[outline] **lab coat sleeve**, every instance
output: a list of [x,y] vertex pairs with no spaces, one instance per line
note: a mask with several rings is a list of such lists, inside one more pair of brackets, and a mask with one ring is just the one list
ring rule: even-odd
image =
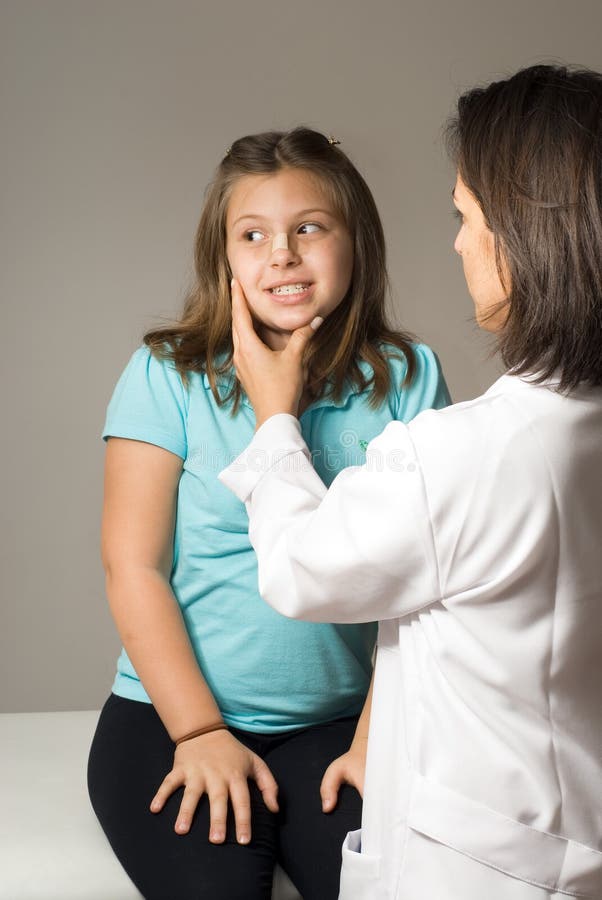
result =
[[365,466],[345,468],[327,490],[311,465],[310,455],[296,418],[285,414],[274,416],[261,426],[247,450],[218,476],[246,505],[249,516],[249,534],[258,558],[259,593],[277,611],[292,618],[339,623],[356,623],[398,617],[440,600],[438,572],[426,494],[420,466],[407,425],[394,421],[368,446]]

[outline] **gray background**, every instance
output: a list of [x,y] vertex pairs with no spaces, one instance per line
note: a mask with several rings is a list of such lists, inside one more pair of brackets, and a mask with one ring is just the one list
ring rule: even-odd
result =
[[99,707],[110,689],[119,643],[106,605],[98,546],[104,448],[100,437],[106,406],[118,375],[148,327],[178,312],[191,274],[192,242],[205,186],[225,148],[241,134],[304,123],[335,135],[371,184],[387,234],[396,321],[416,333],[438,351],[455,400],[479,394],[500,371],[473,323],[458,259],[451,250],[455,230],[449,195],[454,176],[441,146],[441,127],[460,91],[537,61],[566,60],[602,70],[602,7],[599,1],[434,0],[362,0],[226,3],[143,0],[13,0],[0,6],[0,109],[2,137],[0,267],[4,345],[2,356],[2,556],[0,710],[5,711],[62,710]]

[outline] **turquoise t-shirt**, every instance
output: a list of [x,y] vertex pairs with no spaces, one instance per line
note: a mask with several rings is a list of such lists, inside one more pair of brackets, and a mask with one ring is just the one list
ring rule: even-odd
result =
[[[171,587],[180,607],[200,667],[227,724],[250,732],[279,732],[356,714],[361,710],[371,677],[371,660],[376,634],[376,624],[338,625],[295,621],[283,617],[262,601],[257,590],[256,558],[248,538],[248,519],[244,505],[218,481],[217,474],[237,457],[250,441],[255,429],[254,411],[245,396],[235,418],[226,407],[218,407],[205,374],[189,373],[190,383],[186,389],[172,362],[157,360],[144,345],[134,353],[118,382],[108,408],[103,438],[122,437],[155,444],[183,458],[183,468],[178,487]],[[299,419],[318,474],[328,486],[344,467],[365,463],[365,447],[391,420],[409,421],[425,408],[442,408],[451,401],[436,356],[426,345],[414,345],[418,369],[410,387],[401,388],[406,369],[405,360],[391,359],[392,389],[376,411],[368,406],[369,390],[361,392],[349,385],[340,402],[322,399],[309,406]],[[151,702],[124,649],[118,660],[113,693],[138,701]],[[363,371],[371,375],[370,366],[362,362]]]

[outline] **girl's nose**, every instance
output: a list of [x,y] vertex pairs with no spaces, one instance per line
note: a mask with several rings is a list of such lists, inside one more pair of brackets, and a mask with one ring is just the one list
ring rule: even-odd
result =
[[274,235],[272,242],[272,253],[279,249],[283,249],[288,250],[288,235],[285,233],[279,233]]
[[461,228],[456,237],[454,243],[454,250],[460,255],[462,255],[462,242],[461,238],[462,232]]
[[270,265],[274,266],[289,265],[293,264],[299,261],[299,256],[296,249],[294,239],[291,241],[286,233],[280,233],[273,236],[271,248]]

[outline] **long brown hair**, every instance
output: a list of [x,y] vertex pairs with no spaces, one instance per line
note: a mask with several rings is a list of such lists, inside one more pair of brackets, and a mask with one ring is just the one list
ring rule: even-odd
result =
[[[196,236],[195,253],[196,283],[187,297],[181,318],[175,324],[149,331],[143,341],[157,357],[171,359],[185,382],[189,371],[205,371],[216,401],[221,405],[233,400],[232,413],[238,409],[243,389],[236,379],[227,393],[219,394],[218,377],[232,373],[230,273],[226,253],[226,216],[230,196],[236,181],[246,175],[275,173],[286,167],[307,170],[320,180],[353,238],[354,259],[351,283],[345,298],[327,318],[307,348],[305,360],[308,390],[315,399],[326,391],[336,401],[340,399],[346,381],[350,381],[359,391],[371,387],[370,404],[375,407],[383,401],[392,384],[388,360],[393,354],[407,359],[407,384],[416,370],[410,334],[393,330],[386,322],[385,303],[388,287],[383,229],[373,197],[365,181],[346,155],[324,135],[302,126],[287,132],[269,132],[243,137],[235,141],[219,165],[208,189]],[[372,367],[373,375],[367,380],[358,362],[365,361]]]
[[459,99],[457,116],[447,125],[448,146],[463,181],[478,202],[495,239],[498,272],[508,292],[507,319],[497,338],[502,358],[514,374],[534,374],[539,382],[559,372],[559,389],[565,391],[581,384],[602,385],[602,74],[593,71],[540,65],[521,70],[510,78],[468,92]]

